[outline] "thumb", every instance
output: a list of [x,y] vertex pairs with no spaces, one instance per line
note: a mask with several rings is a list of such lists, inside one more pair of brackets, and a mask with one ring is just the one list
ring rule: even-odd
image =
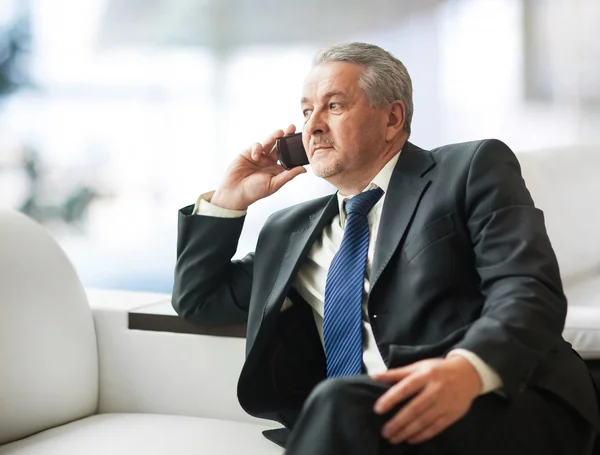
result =
[[273,177],[271,183],[272,191],[273,193],[277,191],[287,183],[299,175],[307,172],[305,168],[301,166],[293,168],[289,170],[286,170]]

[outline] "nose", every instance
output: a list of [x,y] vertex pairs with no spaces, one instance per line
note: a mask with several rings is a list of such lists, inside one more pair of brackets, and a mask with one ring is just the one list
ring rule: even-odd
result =
[[309,131],[311,135],[317,135],[322,134],[328,132],[328,125],[326,115],[320,110],[315,110],[311,115],[306,125],[305,129]]

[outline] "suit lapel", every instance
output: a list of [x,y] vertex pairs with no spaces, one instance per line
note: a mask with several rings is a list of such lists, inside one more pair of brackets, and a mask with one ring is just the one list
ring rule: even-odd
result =
[[307,224],[297,229],[290,234],[284,256],[277,276],[266,303],[264,314],[267,314],[274,309],[273,307],[282,303],[284,295],[287,290],[292,277],[297,271],[315,240],[316,236],[320,235],[325,226],[338,212],[338,205],[337,196],[334,194],[329,200],[323,209],[310,216]]
[[371,291],[375,286],[380,276],[403,238],[421,200],[430,185],[431,181],[425,177],[428,171],[434,167],[435,163],[430,153],[419,148],[407,141],[399,157],[398,162],[394,170],[386,193],[376,241],[375,252],[370,279]]
[[[268,341],[277,340],[275,319],[281,314],[280,310],[291,283],[292,278],[299,268],[316,238],[338,212],[338,202],[337,197],[335,193],[325,204],[323,208],[308,216],[306,222],[294,228],[290,234],[287,228],[283,234],[288,236],[286,243],[281,242],[281,246],[285,248],[281,261],[277,258],[273,258],[272,264],[279,267],[261,312],[254,315],[250,311],[250,318],[257,317],[258,323],[248,320],[246,352],[247,356],[238,381],[238,397],[243,408],[252,415],[264,417],[252,409],[258,407],[264,409],[264,396],[257,396],[255,384],[257,377],[263,377],[260,368],[258,372],[254,369],[262,366],[266,369],[269,380],[265,381],[259,381],[260,386],[268,389],[273,380],[271,375],[274,367],[272,358],[261,359],[261,354],[267,346]],[[267,417],[277,420],[281,415],[278,410],[273,417]],[[266,400],[271,399],[270,392],[266,390]]]

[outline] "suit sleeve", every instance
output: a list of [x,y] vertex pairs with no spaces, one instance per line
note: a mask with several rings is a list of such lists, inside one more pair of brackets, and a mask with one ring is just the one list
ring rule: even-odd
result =
[[536,208],[522,178],[517,158],[505,144],[495,139],[482,142],[473,156],[466,181],[465,208],[468,229],[474,249],[476,265],[485,302],[480,317],[470,328],[463,339],[455,348],[469,350],[477,355],[500,375],[508,398],[524,390],[537,365],[556,346],[561,342],[567,307],[556,258],[547,234],[542,211]]
[[177,255],[174,277],[174,286],[172,300],[173,307],[179,315],[190,322],[206,324],[233,324],[246,323],[252,285],[254,257],[253,253],[238,261],[230,260],[235,253],[245,217],[225,218],[192,214],[193,205],[180,210],[178,224]]

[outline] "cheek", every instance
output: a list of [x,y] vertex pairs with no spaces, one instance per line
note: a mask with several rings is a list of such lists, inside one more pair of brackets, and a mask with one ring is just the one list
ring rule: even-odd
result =
[[307,155],[309,158],[311,157],[309,148],[310,140],[310,139],[307,133],[305,132],[303,132],[302,139],[303,145]]
[[343,121],[336,122],[339,123],[332,128],[332,138],[341,148],[346,149],[351,149],[359,135],[358,132],[359,130],[352,125],[355,125],[351,122],[339,119]]
[[357,146],[364,148],[380,147],[381,143],[384,138],[384,130],[383,132],[379,123],[370,118],[364,118],[360,125],[357,125],[357,129],[361,132],[356,136]]
[[340,131],[340,141],[344,150],[346,156],[353,156],[358,155],[363,146],[366,141],[365,135],[365,131],[362,129],[354,126]]

